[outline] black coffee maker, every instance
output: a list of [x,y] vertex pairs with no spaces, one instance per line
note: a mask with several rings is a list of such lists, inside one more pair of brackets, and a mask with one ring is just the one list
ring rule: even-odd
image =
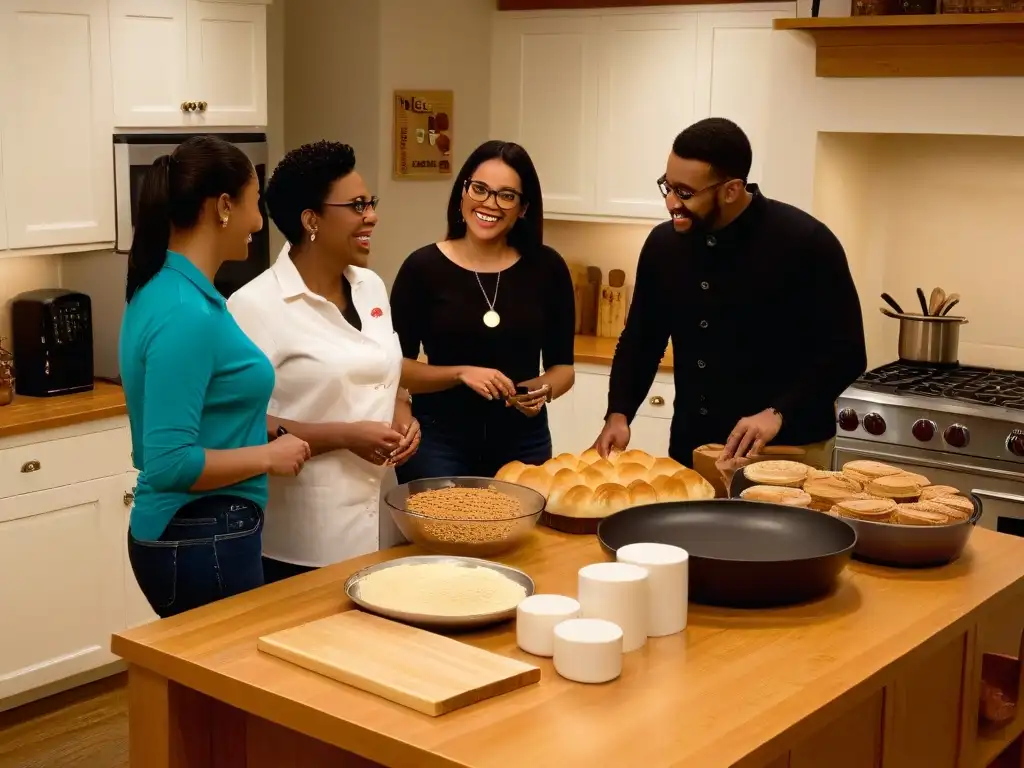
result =
[[93,390],[94,371],[91,302],[88,295],[62,289],[43,289],[21,293],[13,298],[11,311],[12,349],[16,374],[15,385],[17,394],[25,396],[46,397]]

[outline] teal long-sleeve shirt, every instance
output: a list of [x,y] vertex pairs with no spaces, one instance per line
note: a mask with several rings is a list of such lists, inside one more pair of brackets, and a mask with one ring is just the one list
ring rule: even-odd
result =
[[230,494],[266,506],[268,487],[266,474],[224,488],[201,492],[189,491],[205,468],[205,450],[224,450],[263,445],[267,442],[266,413],[275,380],[272,364],[238,327],[217,290],[195,265],[182,255],[169,250],[164,268],[135,294],[124,312],[119,347],[120,368],[131,428],[134,465],[140,471],[130,523],[132,534],[140,540],[158,540],[174,514],[184,505],[202,496]]

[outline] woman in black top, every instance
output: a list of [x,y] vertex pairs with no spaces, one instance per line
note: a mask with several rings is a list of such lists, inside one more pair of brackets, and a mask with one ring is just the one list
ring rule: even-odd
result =
[[[489,140],[472,152],[456,178],[448,205],[446,240],[417,249],[406,259],[394,282],[391,300],[393,321],[404,355],[402,380],[413,396],[413,411],[421,426],[422,440],[418,453],[398,471],[400,481],[443,476],[493,476],[502,465],[513,460],[539,464],[552,456],[545,403],[566,393],[574,383],[574,294],[569,270],[559,254],[542,243],[543,216],[540,183],[534,166],[525,149],[514,143]],[[417,361],[421,346],[430,364]]]

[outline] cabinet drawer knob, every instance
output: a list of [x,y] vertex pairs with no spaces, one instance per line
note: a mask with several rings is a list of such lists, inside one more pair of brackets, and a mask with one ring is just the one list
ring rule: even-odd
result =
[[665,403],[664,397],[655,395],[649,398],[649,404],[653,406],[663,406]]
[[32,460],[25,463],[21,466],[21,473],[26,473],[24,474],[35,472],[41,470],[41,463],[36,460]]
[[134,493],[130,491],[124,493],[123,502],[126,507],[131,507],[134,502],[135,498]]

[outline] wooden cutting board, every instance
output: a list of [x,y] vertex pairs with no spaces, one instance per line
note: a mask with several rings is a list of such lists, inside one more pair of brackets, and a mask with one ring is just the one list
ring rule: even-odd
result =
[[583,300],[581,312],[581,335],[596,336],[598,329],[598,314],[601,288],[602,284],[602,273],[599,267],[593,266],[587,266],[587,283],[583,292]]
[[610,270],[608,284],[602,285],[598,313],[598,321],[597,336],[607,338],[617,338],[621,335],[625,325],[627,309],[626,299],[625,274],[623,270]]
[[574,292],[575,312],[575,334],[579,335],[582,331],[582,316],[588,284],[587,269],[585,265],[570,262],[566,264],[569,267],[573,285]]
[[540,668],[462,643],[456,640],[355,610],[342,613],[259,638],[259,650],[340,682],[371,693],[431,716],[437,716],[540,681]]

